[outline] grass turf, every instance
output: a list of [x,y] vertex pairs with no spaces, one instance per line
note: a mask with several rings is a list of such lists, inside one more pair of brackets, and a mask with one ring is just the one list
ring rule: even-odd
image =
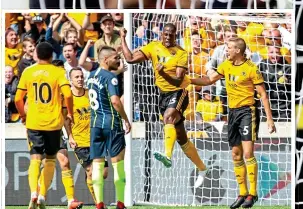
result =
[[[129,207],[126,209],[176,209],[199,209],[197,208],[202,209],[200,208],[207,209],[229,209],[229,207],[227,206],[205,206],[193,207],[187,206],[189,207],[179,206],[175,207],[161,206],[136,206],[134,207]],[[254,209],[289,209],[292,207],[288,206],[259,206],[257,205],[252,208]],[[6,206],[5,209],[27,209],[27,206]],[[45,208],[50,209],[65,209],[68,207],[64,206],[48,206]],[[83,209],[95,209],[95,207],[93,206],[83,206]],[[115,209],[115,207],[108,207],[108,209]]]

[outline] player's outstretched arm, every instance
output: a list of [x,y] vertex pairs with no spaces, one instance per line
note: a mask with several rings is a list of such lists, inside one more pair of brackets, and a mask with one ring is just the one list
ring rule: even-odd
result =
[[197,85],[200,86],[206,86],[211,85],[220,79],[223,78],[223,75],[219,74],[219,73],[214,71],[214,72],[207,76],[203,76],[202,78],[192,78],[191,80],[191,84]]
[[22,123],[24,123],[26,119],[26,114],[24,108],[24,98],[27,92],[26,90],[17,89],[17,91],[15,97],[15,105],[19,113],[20,117],[22,121]]
[[255,85],[257,91],[261,98],[262,102],[264,106],[265,112],[267,117],[267,121],[269,132],[270,133],[276,132],[276,128],[272,117],[272,112],[271,112],[269,100],[266,92],[264,83]]
[[122,103],[119,97],[120,96],[114,95],[109,98],[111,98],[111,102],[114,108],[120,115],[125,122],[126,128],[125,133],[128,134],[130,132],[131,128],[130,123],[126,114]]
[[120,30],[120,34],[122,50],[124,56],[127,63],[131,64],[140,63],[146,60],[147,60],[145,56],[141,51],[137,51],[133,53],[132,53],[127,45],[125,38],[126,38],[126,34],[127,32],[125,28],[121,28]]

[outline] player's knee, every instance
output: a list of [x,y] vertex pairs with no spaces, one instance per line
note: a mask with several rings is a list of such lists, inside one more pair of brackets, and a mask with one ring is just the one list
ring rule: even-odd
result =
[[168,113],[164,115],[163,120],[164,124],[175,124],[173,123],[173,119],[174,119],[170,113]]
[[69,160],[67,156],[63,157],[62,157],[58,159],[60,166],[62,171],[69,170],[70,170],[70,165]]
[[254,155],[252,151],[248,151],[244,152],[244,157],[246,160],[251,158],[255,156]]
[[243,157],[240,152],[234,151],[232,151],[232,157],[233,161],[239,161],[243,160]]

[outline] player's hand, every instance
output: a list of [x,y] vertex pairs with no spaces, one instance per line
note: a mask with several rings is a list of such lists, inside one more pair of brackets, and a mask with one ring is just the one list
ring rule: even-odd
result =
[[126,134],[130,133],[131,129],[131,123],[130,125],[129,121],[125,121],[125,134]]
[[160,63],[159,62],[156,66],[156,69],[159,73],[160,74],[163,72],[164,68],[164,66]]
[[125,38],[127,33],[127,30],[125,28],[121,28],[119,32],[120,33],[120,37],[123,38]]
[[26,115],[24,116],[20,116],[22,124],[25,125],[26,125]]
[[268,128],[270,134],[276,132],[276,128],[273,120],[271,119],[269,120],[267,120]]
[[70,136],[69,139],[69,143],[71,148],[73,149],[77,148],[77,144],[75,140],[74,141],[73,137]]
[[61,14],[55,14],[51,15],[51,18],[50,18],[53,23],[60,15]]
[[87,46],[91,47],[94,46],[95,42],[96,41],[90,40],[87,41]]

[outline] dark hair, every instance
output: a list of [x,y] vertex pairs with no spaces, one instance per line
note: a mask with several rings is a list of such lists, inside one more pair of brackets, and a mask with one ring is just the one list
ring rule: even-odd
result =
[[173,29],[174,32],[178,31],[177,30],[176,26],[172,23],[168,23],[164,25],[164,28],[168,27],[172,29]]
[[65,43],[63,46],[63,48],[67,46],[72,46],[73,50],[76,51],[76,46],[75,48],[74,44],[70,43]]
[[69,73],[69,78],[71,78],[71,76],[72,72],[77,71],[81,71],[83,73],[82,69],[79,67],[75,67],[71,69]]
[[11,32],[13,31],[17,34],[15,30],[9,27],[9,28],[6,29],[5,34],[5,47],[7,47],[7,41],[6,38],[7,40],[7,35]]
[[47,42],[41,42],[43,43],[39,43],[36,48],[37,55],[38,59],[43,60],[48,60],[52,57],[53,53],[53,48],[51,44]]
[[56,59],[58,60],[54,60],[53,59],[52,64],[58,67],[64,67],[64,62],[61,60]]

